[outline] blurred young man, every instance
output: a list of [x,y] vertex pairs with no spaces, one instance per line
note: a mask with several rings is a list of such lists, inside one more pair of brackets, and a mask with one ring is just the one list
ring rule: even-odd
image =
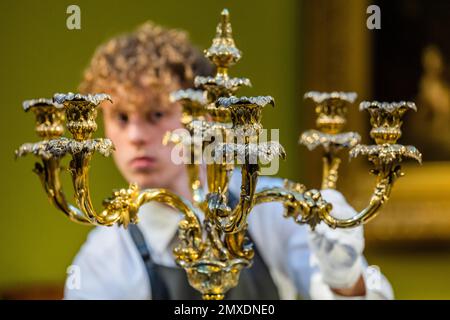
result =
[[[149,22],[129,34],[114,38],[98,48],[85,74],[80,91],[86,93],[109,93],[115,102],[111,105],[105,104],[102,110],[106,135],[115,145],[114,161],[122,174],[129,182],[135,182],[142,188],[166,188],[188,199],[192,199],[185,165],[175,165],[171,160],[171,146],[162,146],[162,140],[165,133],[180,127],[181,106],[169,101],[169,93],[177,89],[193,87],[194,76],[212,74],[212,69],[209,63],[189,41],[184,31],[166,29]],[[252,267],[243,271],[238,286],[227,293],[227,298],[242,299],[292,299],[300,296],[307,299],[372,298],[392,298],[392,290],[388,282],[380,273],[368,268],[363,255],[364,241],[362,227],[346,230],[332,230],[322,223],[313,233],[308,226],[301,226],[282,216],[282,204],[269,203],[257,206],[249,217],[249,234],[255,246],[255,259]],[[181,214],[160,203],[148,203],[139,210],[140,223],[126,229],[119,227],[98,227],[92,231],[72,264],[80,268],[80,286],[74,288],[66,283],[65,299],[200,299],[200,294],[190,287],[184,270],[176,266],[171,252],[177,240],[177,229]],[[333,204],[333,215],[341,218],[355,215],[354,211],[338,191],[324,189],[323,196]],[[282,185],[281,179],[261,177],[257,188]],[[229,192],[239,195],[240,176],[234,173]]]

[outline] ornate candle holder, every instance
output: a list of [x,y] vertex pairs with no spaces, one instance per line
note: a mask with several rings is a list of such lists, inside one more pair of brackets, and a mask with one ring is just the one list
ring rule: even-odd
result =
[[410,109],[416,111],[416,107],[413,102],[385,103],[363,101],[360,105],[360,110],[368,110],[371,117],[370,122],[372,126],[370,135],[375,141],[376,145],[359,145],[360,136],[355,132],[340,133],[346,121],[345,112],[348,105],[354,102],[357,94],[353,93],[334,92],[330,93],[309,92],[305,94],[305,98],[313,100],[316,105],[316,112],[318,116],[316,123],[319,130],[309,130],[301,135],[299,142],[312,150],[318,146],[323,147],[323,164],[322,189],[336,189],[336,184],[338,177],[338,168],[341,160],[337,155],[338,151],[345,149],[351,149],[349,154],[351,159],[360,155],[366,155],[374,167],[370,172],[376,176],[376,184],[368,206],[355,216],[349,219],[340,220],[328,215],[324,216],[324,222],[333,227],[353,227],[367,222],[374,218],[384,203],[389,199],[391,190],[395,181],[403,175],[400,164],[405,158],[411,158],[421,163],[422,155],[415,147],[395,144],[401,135],[402,118],[406,111]]
[[348,105],[354,102],[356,98],[356,93],[333,92],[331,93],[308,92],[303,96],[307,99],[311,99],[314,103],[317,116],[316,125],[319,130],[309,130],[303,133],[300,138],[299,143],[307,146],[310,151],[319,146],[323,148],[324,152],[323,159],[323,176],[321,189],[336,189],[336,183],[338,179],[338,171],[341,160],[337,155],[344,149],[351,148],[358,144],[361,138],[359,134],[354,132],[341,132],[346,124],[346,115]]
[[[237,285],[241,269],[251,266],[254,251],[247,239],[247,219],[254,205],[274,201],[283,203],[286,217],[292,218],[299,224],[308,224],[313,228],[322,221],[333,227],[350,227],[369,221],[388,198],[393,183],[400,174],[400,163],[405,156],[420,160],[420,153],[413,147],[406,147],[394,144],[400,135],[401,116],[412,104],[387,105],[375,103],[360,105],[371,113],[373,129],[371,133],[377,143],[376,147],[356,145],[360,137],[354,133],[340,133],[345,122],[345,107],[355,99],[355,95],[338,93],[326,94],[311,93],[307,95],[317,103],[318,130],[305,133],[300,140],[312,148],[322,144],[325,151],[324,188],[335,188],[339,161],[336,154],[340,149],[354,147],[350,155],[366,154],[374,164],[378,182],[368,208],[354,218],[339,221],[330,215],[332,205],[323,200],[319,191],[306,189],[301,183],[286,181],[284,188],[268,188],[256,193],[256,188],[261,161],[267,162],[276,157],[286,157],[283,147],[276,141],[260,141],[262,108],[275,103],[272,97],[233,97],[240,86],[251,84],[247,78],[231,78],[227,70],[241,58],[241,52],[235,47],[228,11],[223,10],[212,45],[204,54],[218,67],[215,77],[197,77],[194,82],[198,90],[181,90],[171,95],[172,101],[179,101],[183,107],[182,122],[188,133],[168,132],[163,142],[176,144],[187,149],[187,167],[192,195],[192,202],[165,189],[152,189],[140,190],[136,184],[113,192],[112,196],[103,201],[103,209],[97,212],[92,205],[88,180],[90,162],[94,151],[108,157],[114,149],[110,139],[91,138],[97,127],[95,120],[99,104],[112,99],[107,95],[55,94],[52,100],[39,99],[24,102],[24,111],[33,110],[36,115],[36,130],[42,141],[23,145],[15,152],[18,157],[33,153],[40,161],[34,166],[47,194],[55,206],[76,222],[105,226],[117,224],[127,227],[129,223],[138,223],[138,210],[145,202],[154,201],[165,203],[184,215],[179,224],[178,243],[174,250],[175,261],[186,270],[189,283],[202,294],[204,299],[223,299],[226,292]],[[66,156],[72,157],[69,166],[77,205],[68,204],[64,195],[59,178],[60,160]],[[241,165],[241,186],[237,205],[231,205],[228,187],[231,173],[236,165]],[[203,186],[200,177],[202,163],[195,160],[204,159],[206,150],[212,151],[206,162],[207,185]],[[63,118],[72,138],[63,137]]]

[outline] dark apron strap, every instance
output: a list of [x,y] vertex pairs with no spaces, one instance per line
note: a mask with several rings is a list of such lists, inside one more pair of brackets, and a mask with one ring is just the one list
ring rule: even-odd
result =
[[150,282],[152,297],[153,300],[166,300],[170,299],[167,288],[161,277],[157,271],[144,237],[141,231],[137,225],[133,224],[129,224],[128,229],[133,241],[135,244],[144,262],[146,269]]
[[[247,278],[250,278],[252,282],[248,284],[248,285],[258,292],[252,292],[257,295],[259,299],[271,299],[280,300],[278,289],[270,273],[269,267],[258,250],[258,247],[252,238],[250,233],[247,229],[246,235],[247,241],[253,244],[254,255],[253,260],[253,265],[248,269],[243,269],[241,276],[241,281]],[[233,192],[228,192],[228,206],[233,209],[239,203],[239,197]],[[235,289],[234,287],[230,292],[231,299],[233,296]]]

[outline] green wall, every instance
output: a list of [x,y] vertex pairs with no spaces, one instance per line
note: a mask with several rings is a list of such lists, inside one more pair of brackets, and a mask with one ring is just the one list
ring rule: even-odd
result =
[[[298,78],[295,72],[299,52],[297,20],[300,15],[296,1],[177,1],[173,0],[157,1],[60,1],[16,1],[6,0],[0,2],[1,21],[0,34],[2,45],[0,64],[1,80],[1,159],[0,210],[1,214],[0,253],[0,290],[21,285],[40,283],[62,282],[65,277],[65,271],[91,228],[69,222],[64,216],[50,205],[36,176],[31,172],[34,162],[33,158],[29,157],[14,161],[13,152],[20,144],[37,140],[33,130],[34,122],[33,115],[24,113],[20,105],[23,100],[41,97],[50,97],[56,92],[75,91],[83,70],[97,45],[115,34],[131,30],[148,19],[167,26],[183,28],[189,31],[193,40],[201,48],[209,47],[221,11],[224,7],[229,8],[237,45],[244,53],[243,59],[232,71],[232,75],[249,77],[253,83],[253,89],[240,91],[247,95],[274,95],[278,107],[265,111],[265,125],[271,128],[282,128],[281,141],[285,144],[292,169],[288,170],[286,163],[282,165],[281,174],[293,178],[299,175],[298,156],[297,137],[300,131],[296,105],[300,95],[297,91]],[[112,189],[126,185],[117,172],[110,159],[104,159],[99,156],[93,159],[91,179],[94,203],[100,205],[103,198],[109,195]],[[81,30],[67,30],[66,25],[66,7],[71,4],[78,4],[81,9]],[[71,180],[65,179],[65,189],[71,198]]]

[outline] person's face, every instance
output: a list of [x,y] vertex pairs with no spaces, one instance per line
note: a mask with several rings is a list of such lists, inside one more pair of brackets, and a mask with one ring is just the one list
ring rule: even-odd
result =
[[111,139],[115,147],[114,159],[120,171],[127,181],[136,183],[142,188],[163,188],[174,189],[178,179],[185,175],[185,166],[174,164],[171,158],[172,145],[162,145],[163,136],[168,132],[180,127],[181,109],[179,104],[170,103],[168,99],[169,90],[145,89],[128,89],[120,88],[111,93],[114,102],[112,106],[106,104],[102,107],[106,136]]

